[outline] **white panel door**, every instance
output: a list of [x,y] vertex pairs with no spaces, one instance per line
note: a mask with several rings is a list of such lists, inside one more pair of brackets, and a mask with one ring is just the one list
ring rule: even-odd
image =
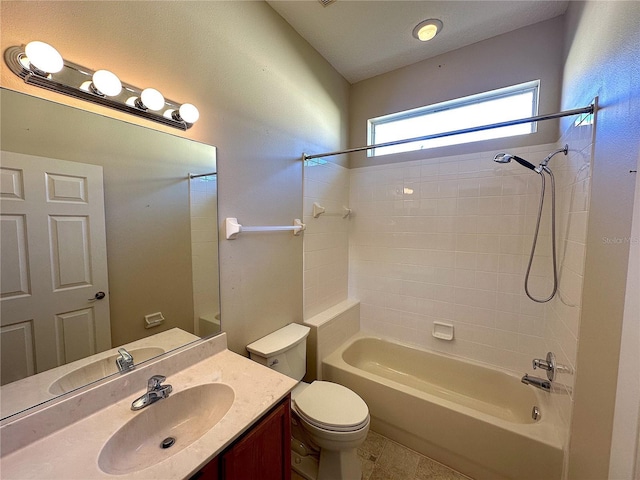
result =
[[[2,369],[2,384],[13,381],[30,371],[40,372],[84,357],[111,348],[102,167],[2,151],[0,170],[0,194],[1,324],[2,346],[10,345],[13,338],[22,333],[19,350],[24,360],[12,368],[13,375]],[[1,358],[5,364],[5,347]],[[24,346],[32,341],[31,349]],[[12,356],[10,361],[19,362]]]

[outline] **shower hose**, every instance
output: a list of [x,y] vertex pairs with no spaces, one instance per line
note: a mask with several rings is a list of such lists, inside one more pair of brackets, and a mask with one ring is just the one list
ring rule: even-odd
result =
[[[552,172],[547,166],[543,166],[539,172],[541,179],[541,192],[537,220],[531,250],[530,256],[525,276],[524,288],[527,296],[536,303],[545,303],[551,300],[556,294],[558,286],[556,247],[556,224],[555,213],[556,209],[555,200],[555,180]],[[529,292],[529,279],[537,243],[544,202],[545,190],[545,172],[549,174],[551,181],[552,210],[551,214],[552,218],[552,252],[553,274],[553,288],[551,294],[547,297],[542,299],[536,298]]]

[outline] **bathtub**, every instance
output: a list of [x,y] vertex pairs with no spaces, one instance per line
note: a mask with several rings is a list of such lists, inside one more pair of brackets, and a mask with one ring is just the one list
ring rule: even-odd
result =
[[[563,456],[562,443],[556,427],[560,419],[550,406],[550,394],[521,383],[519,377],[481,365],[368,336],[360,332],[322,360],[323,379],[342,384],[359,394],[369,406],[373,430],[478,480],[559,480],[562,475]],[[531,413],[535,405],[541,416],[535,421]]]

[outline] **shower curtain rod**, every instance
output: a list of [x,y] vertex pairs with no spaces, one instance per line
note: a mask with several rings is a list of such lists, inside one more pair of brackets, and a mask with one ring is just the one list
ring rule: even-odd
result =
[[397,145],[419,141],[423,141],[457,135],[522,124],[545,120],[553,119],[586,113],[593,114],[595,108],[593,103],[588,106],[581,108],[559,112],[553,114],[541,115],[520,119],[491,124],[452,131],[433,134],[412,138],[393,141],[349,149],[310,155],[302,153],[302,159],[307,160],[356,152],[378,148]]
[[189,179],[193,179],[202,177],[209,176],[217,175],[217,172],[208,172],[210,173],[195,174],[191,174],[191,172],[188,176]]

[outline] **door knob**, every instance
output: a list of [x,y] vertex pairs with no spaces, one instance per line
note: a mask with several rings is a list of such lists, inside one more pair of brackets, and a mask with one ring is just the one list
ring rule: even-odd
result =
[[93,298],[88,299],[88,301],[95,301],[100,300],[105,298],[106,296],[105,292],[101,291],[100,291],[96,293]]

